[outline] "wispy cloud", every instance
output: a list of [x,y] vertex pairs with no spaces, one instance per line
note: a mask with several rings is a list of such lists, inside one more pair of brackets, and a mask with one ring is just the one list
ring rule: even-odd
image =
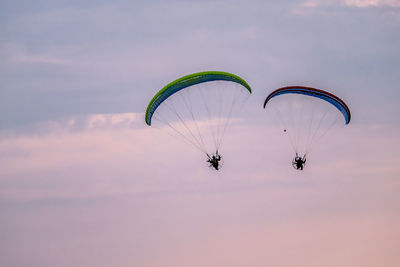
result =
[[61,56],[42,53],[34,52],[30,51],[23,46],[19,44],[11,43],[7,43],[3,44],[0,44],[0,55],[3,60],[10,64],[20,63],[18,64],[40,64],[61,65],[67,65],[72,64],[72,61]]
[[69,64],[72,62],[71,61],[63,59],[57,58],[48,57],[44,56],[19,56],[14,58],[15,62],[22,63],[30,63],[49,64],[59,64],[64,65]]
[[[170,179],[169,189],[184,173],[188,182],[192,181],[203,175],[208,175],[204,156],[181,139],[170,136],[162,129],[154,129],[145,125],[143,114],[126,113],[124,114],[97,114],[86,116],[78,116],[39,124],[34,131],[29,134],[17,135],[3,134],[0,140],[0,165],[2,172],[0,195],[4,198],[44,198],[52,196],[77,196],[110,194],[128,192],[143,192],[160,189],[168,184],[158,179],[164,177],[159,172],[168,173],[174,177]],[[279,136],[270,135],[275,130],[264,125],[253,124],[242,126],[240,122],[226,135],[223,149],[227,165],[222,174],[232,180],[245,176],[253,182],[264,180],[265,175],[279,179],[283,170],[291,170],[285,161],[278,161],[290,155],[289,145],[285,146]],[[335,170],[332,175],[353,175],[357,177],[361,175],[369,176],[382,172],[391,177],[398,172],[396,165],[400,158],[390,147],[394,139],[389,130],[385,142],[377,142],[381,137],[377,134],[382,128],[370,128],[371,135],[367,137],[359,137],[360,131],[366,133],[361,129],[357,128],[352,131],[341,130],[332,145],[348,144],[347,148],[364,147],[363,151],[350,151],[345,159],[341,149],[328,153],[331,159],[308,159],[315,162],[310,165],[311,176],[318,176],[325,173],[325,169]],[[268,170],[264,169],[263,159],[272,154],[276,157],[271,160],[280,165]],[[249,162],[243,164],[241,154],[258,156]],[[188,176],[181,169],[196,169],[197,173]],[[182,155],[193,155],[193,160],[186,160],[182,167]],[[46,187],[40,187],[43,182],[55,187],[50,190]],[[361,152],[366,155],[356,161],[356,154]],[[321,148],[326,150],[329,144],[321,143]],[[378,154],[383,156],[377,162],[373,163]],[[375,150],[374,156],[367,153],[370,149]],[[79,183],[72,177],[80,177]],[[89,184],[99,184],[93,188]],[[252,169],[252,174],[248,173],[248,169]],[[125,186],[128,180],[130,187]],[[77,190],[78,185],[84,188]],[[127,179],[129,175],[136,177]],[[352,174],[347,173],[351,168]],[[32,181],[40,182],[35,185]],[[247,167],[244,171],[242,165]]]
[[370,7],[400,7],[400,1],[398,0],[342,0],[340,2],[347,6],[352,6],[361,8]]
[[329,7],[351,7],[362,8],[375,7],[379,7],[400,8],[400,0],[307,0],[296,5],[296,6],[292,11],[294,14],[305,15],[315,12],[318,8]]

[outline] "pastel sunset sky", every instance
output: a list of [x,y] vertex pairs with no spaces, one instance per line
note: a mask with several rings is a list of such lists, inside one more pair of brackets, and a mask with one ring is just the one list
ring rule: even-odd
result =
[[[264,267],[269,266],[326,267],[394,267],[400,265],[400,107],[400,0],[178,1],[76,0],[1,0],[0,9],[0,266],[63,267],[201,267]],[[223,149],[225,163],[220,172],[209,170],[202,154],[185,143],[145,124],[144,112],[152,96],[167,83],[184,75],[205,70],[219,70],[234,73],[247,80],[254,92],[225,135]],[[352,123],[334,131],[323,139],[308,157],[307,166],[303,172],[294,170],[290,164],[293,154],[287,139],[262,107],[265,97],[275,88],[296,84],[329,90],[345,100],[352,112]]]

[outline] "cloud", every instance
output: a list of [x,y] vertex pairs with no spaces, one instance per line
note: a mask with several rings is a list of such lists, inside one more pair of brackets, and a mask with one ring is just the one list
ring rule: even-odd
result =
[[[383,8],[387,7],[391,8],[396,9],[400,7],[400,0],[307,0],[296,5],[296,6],[292,11],[292,13],[300,15],[307,15],[325,7],[333,8],[336,7],[353,7],[360,8],[379,7]],[[324,10],[322,14],[329,14],[329,10]]]
[[16,57],[14,60],[19,63],[36,63],[43,64],[41,63],[48,64],[59,64],[64,65],[72,63],[68,60],[61,59],[42,56],[22,56],[20,57]]
[[398,0],[345,0],[340,2],[347,6],[352,6],[360,8],[371,7],[392,7],[396,8],[400,7],[400,1]]
[[[210,174],[203,154],[182,139],[168,135],[164,129],[154,129],[145,125],[143,113],[126,113],[124,114],[99,114],[71,117],[62,120],[39,123],[28,132],[17,134],[10,132],[3,132],[0,141],[0,153],[2,174],[0,191],[2,198],[9,199],[31,198],[99,196],[113,194],[148,192],[160,190],[170,190],[178,183],[197,183]],[[289,144],[283,141],[275,128],[266,127],[264,122],[236,120],[225,136],[222,151],[226,163],[222,172],[222,180],[226,179],[243,183],[243,176],[250,184],[277,182],[299,173],[291,173]],[[384,130],[386,136],[383,143],[381,135],[382,127],[371,128],[368,137],[359,134],[369,132],[358,127],[354,128],[346,129],[338,129],[335,140],[332,144],[323,143],[318,144],[319,152],[313,154],[321,154],[327,156],[321,158],[309,156],[310,166],[307,171],[313,178],[326,173],[326,169],[334,171],[327,177],[341,176],[354,178],[364,176],[367,186],[370,182],[375,186],[374,176],[385,173],[389,180],[398,174],[399,170],[396,166],[400,158],[392,148],[396,141],[389,130]],[[328,151],[335,144],[343,147]],[[167,173],[170,177],[167,181],[162,173]],[[266,162],[270,163],[270,168],[263,168]],[[263,177],[271,177],[265,181]],[[191,169],[197,171],[188,173]],[[204,123],[199,123],[200,128]]]
[[1,45],[0,46],[0,55],[3,60],[9,64],[40,64],[61,65],[65,65],[72,64],[71,60],[64,58],[60,56],[46,54],[36,53],[29,51],[23,46],[11,43],[6,43]]

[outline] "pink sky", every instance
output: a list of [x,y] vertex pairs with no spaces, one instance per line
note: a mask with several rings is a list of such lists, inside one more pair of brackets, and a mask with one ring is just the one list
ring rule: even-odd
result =
[[[334,142],[324,143],[309,159],[309,167],[301,174],[290,168],[291,149],[278,129],[255,123],[235,123],[226,139],[224,148],[226,164],[219,174],[207,168],[202,155],[179,140],[144,125],[141,114],[97,115],[69,119],[40,125],[47,131],[31,135],[5,135],[0,143],[2,182],[0,194],[3,207],[1,257],[4,265],[9,266],[16,262],[21,265],[50,266],[265,266],[396,266],[400,259],[397,249],[400,245],[399,187],[399,141],[394,132],[380,127],[360,124],[338,130]],[[80,121],[80,129],[73,128]]]

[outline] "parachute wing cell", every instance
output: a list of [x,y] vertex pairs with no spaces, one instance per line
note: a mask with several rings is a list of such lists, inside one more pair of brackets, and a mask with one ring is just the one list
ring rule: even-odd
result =
[[215,71],[206,71],[192,74],[182,77],[170,83],[160,90],[153,98],[150,102],[147,108],[145,116],[145,120],[148,125],[151,126],[152,118],[153,114],[161,103],[174,94],[183,89],[197,84],[213,81],[229,81],[237,83],[241,85],[247,89],[251,94],[251,87],[247,83],[247,82],[238,76],[227,72]]

